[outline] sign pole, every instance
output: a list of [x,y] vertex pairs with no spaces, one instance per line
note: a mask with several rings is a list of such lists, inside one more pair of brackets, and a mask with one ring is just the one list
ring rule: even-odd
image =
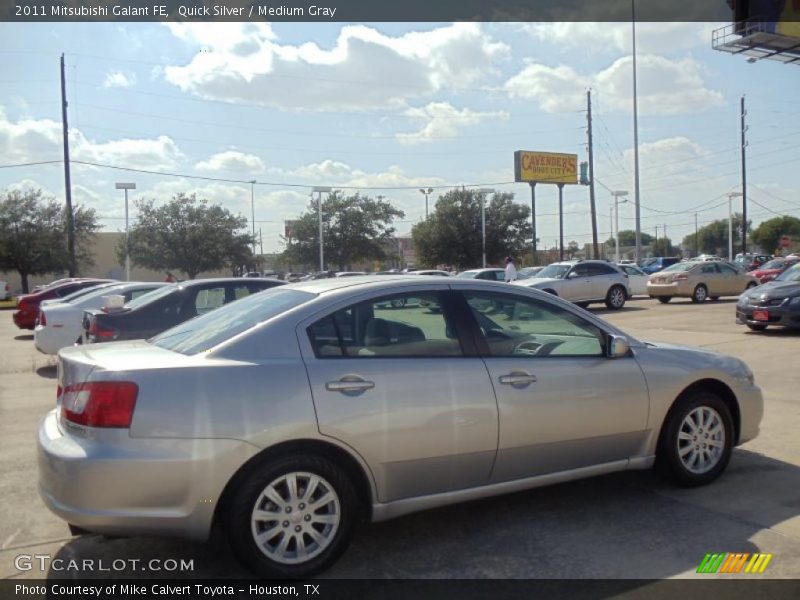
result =
[[536,182],[532,181],[529,183],[531,190],[531,208],[532,230],[532,266],[538,266],[536,228],[536,196],[535,192],[536,186]]
[[563,222],[563,192],[564,184],[558,184],[559,202],[559,260],[562,261],[564,260],[564,245]]

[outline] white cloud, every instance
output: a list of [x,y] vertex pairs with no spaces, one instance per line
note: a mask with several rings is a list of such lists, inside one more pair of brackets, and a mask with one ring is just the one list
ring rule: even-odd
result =
[[136,73],[130,73],[127,74],[117,70],[108,72],[102,87],[108,88],[129,88],[136,84]]
[[[589,86],[597,92],[595,96],[607,111],[632,111],[632,57],[627,56],[618,59],[609,67],[593,76],[580,74],[568,66],[551,67],[534,63],[528,65],[519,73],[506,82],[504,88],[512,98],[531,99],[537,101],[542,109],[551,113],[573,111],[583,107],[585,100],[584,93]],[[673,60],[657,55],[642,55],[637,57],[638,99],[640,113],[644,115],[672,115],[697,113],[724,104],[724,97],[720,92],[706,88],[702,77],[703,67],[691,57]]]
[[[395,187],[437,185],[444,181],[436,177],[422,176],[412,176],[406,173],[401,167],[394,165],[381,172],[368,172],[339,161],[331,160],[324,160],[317,163],[313,163],[289,170],[274,168],[269,170],[271,174],[282,176],[288,179],[308,181],[310,185],[324,182],[332,186],[344,186],[357,188],[378,187]],[[381,194],[385,191],[370,192],[370,194]]]
[[431,94],[441,90],[451,91],[466,87],[492,71],[497,60],[508,55],[509,49],[505,44],[494,42],[475,23],[457,23],[427,31],[411,32],[395,37],[382,34],[376,29],[360,25],[343,27],[334,46],[325,50],[312,41],[296,46],[279,44],[270,28],[238,24],[216,36],[216,23],[211,30],[179,24],[169,24],[170,30],[183,41],[202,47],[187,65],[165,67],[165,79],[185,91],[206,98],[264,105],[290,110],[346,110],[403,107],[407,99]]
[[212,172],[230,172],[259,173],[264,171],[265,166],[262,160],[257,156],[233,150],[223,152],[212,155],[208,160],[199,162],[194,166],[198,170]]
[[[585,52],[600,53],[618,52],[629,53],[632,48],[632,28],[630,23],[598,22],[550,22],[526,24],[522,27],[539,40],[547,43],[554,49],[570,50],[579,49]],[[656,23],[636,23],[637,52],[661,54],[685,50],[710,44],[712,30],[719,25],[710,23],[672,22],[660,22]]]
[[[103,142],[97,142],[86,138],[80,130],[71,127],[70,134],[70,145],[72,159],[144,169],[159,170],[175,167],[183,159],[183,155],[173,140],[167,136],[160,136],[154,139],[120,139]],[[8,119],[4,110],[0,106],[0,155],[8,162],[31,162],[53,160],[60,160],[62,156],[62,134],[61,123],[48,119],[33,119],[27,118],[14,122]]]
[[467,108],[459,110],[447,102],[433,102],[421,108],[414,107],[406,110],[404,115],[425,123],[421,129],[413,133],[399,133],[395,136],[401,143],[410,144],[433,142],[438,140],[456,137],[461,127],[475,125],[486,119],[497,119],[508,120],[509,114],[503,111],[485,112],[473,111]]

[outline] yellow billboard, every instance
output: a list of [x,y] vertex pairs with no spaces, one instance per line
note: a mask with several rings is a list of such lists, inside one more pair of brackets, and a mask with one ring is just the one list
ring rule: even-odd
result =
[[514,155],[515,161],[515,182],[528,182],[562,184],[578,184],[578,158],[576,154],[570,154],[528,151],[516,151]]

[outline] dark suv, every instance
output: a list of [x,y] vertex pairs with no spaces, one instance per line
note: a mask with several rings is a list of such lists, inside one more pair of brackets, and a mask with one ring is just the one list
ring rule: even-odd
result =
[[84,313],[82,343],[92,343],[149,338],[196,316],[204,314],[221,306],[260,291],[285,283],[275,279],[240,278],[193,280],[168,285],[134,300],[118,311],[89,310]]

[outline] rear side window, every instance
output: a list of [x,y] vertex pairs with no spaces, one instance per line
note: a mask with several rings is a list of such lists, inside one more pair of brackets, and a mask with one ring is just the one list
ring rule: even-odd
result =
[[225,304],[225,286],[218,286],[220,287],[208,288],[199,290],[195,297],[195,309],[197,315],[201,315],[221,307]]
[[716,273],[717,269],[715,265],[713,264],[705,264],[707,265],[703,265],[702,270],[701,268],[702,273]]
[[388,296],[363,302],[338,311],[316,322],[307,329],[316,358],[388,358],[449,357],[462,355],[462,350],[448,311],[443,310],[441,294],[434,292]]
[[617,274],[617,271],[610,266],[597,263],[593,263],[588,265],[589,273],[591,276],[604,275],[610,275]]

